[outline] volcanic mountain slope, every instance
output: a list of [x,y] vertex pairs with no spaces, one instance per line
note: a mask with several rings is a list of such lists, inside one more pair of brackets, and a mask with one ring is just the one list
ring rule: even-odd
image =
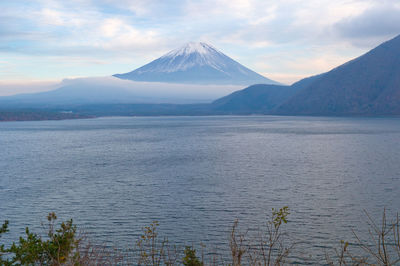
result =
[[313,115],[389,115],[400,114],[400,35],[373,49],[367,53],[332,70],[322,75],[276,109],[276,114]]
[[279,84],[279,83],[269,79],[247,68],[206,43],[197,43],[191,42],[180,48],[172,51],[157,59],[131,72],[123,74],[116,74],[113,76],[123,79],[127,79],[137,81],[158,82],[181,83],[204,84],[212,84],[247,85],[258,84]]

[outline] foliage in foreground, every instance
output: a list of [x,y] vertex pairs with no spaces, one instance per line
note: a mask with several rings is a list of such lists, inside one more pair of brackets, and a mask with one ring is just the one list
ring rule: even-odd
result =
[[[4,244],[0,246],[0,261],[1,265],[30,265],[34,264],[47,265],[57,265],[64,264],[79,257],[79,252],[77,248],[80,240],[76,238],[76,227],[71,220],[62,223],[58,229],[55,229],[55,222],[57,218],[55,213],[51,213],[47,216],[48,224],[48,231],[47,233],[48,239],[44,240],[37,234],[30,232],[29,228],[26,228],[25,233],[26,238],[20,237],[18,242],[13,244],[8,248],[4,248]],[[0,231],[0,236],[8,231],[8,221],[5,221]],[[4,254],[12,254],[11,258],[4,259]]]
[[[43,238],[26,228],[25,237],[20,237],[18,241],[7,248],[0,244],[0,265],[114,265],[118,264],[135,265],[179,265],[192,266],[215,265],[230,265],[234,266],[245,265],[283,265],[289,263],[289,256],[293,249],[293,243],[285,246],[286,236],[282,231],[282,227],[288,222],[289,210],[288,206],[278,209],[273,209],[264,229],[255,237],[250,237],[247,232],[241,232],[238,227],[239,222],[235,221],[231,229],[229,245],[230,251],[230,258],[227,262],[219,256],[216,251],[204,258],[204,252],[199,258],[195,248],[190,246],[180,248],[168,242],[168,238],[160,238],[157,229],[159,224],[155,221],[148,226],[143,228],[143,232],[137,241],[131,255],[127,258],[116,251],[111,252],[106,248],[94,245],[84,237],[78,234],[72,219],[62,223],[56,228],[56,214],[50,213],[47,217],[47,236]],[[340,246],[333,251],[333,256],[326,255],[326,260],[320,264],[335,265],[400,265],[400,242],[399,215],[393,222],[389,222],[384,211],[381,223],[379,227],[366,212],[370,229],[370,241],[365,244],[354,231],[355,243],[341,241]],[[0,241],[2,235],[8,232],[8,220],[0,228]]]

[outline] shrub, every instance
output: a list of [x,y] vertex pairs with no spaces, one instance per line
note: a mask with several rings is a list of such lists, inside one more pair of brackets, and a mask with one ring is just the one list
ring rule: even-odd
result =
[[196,257],[196,250],[190,247],[191,246],[186,246],[184,251],[184,255],[185,255],[182,260],[183,261],[183,265],[188,266],[203,266],[203,262],[200,261],[199,258]]
[[[34,233],[30,232],[29,228],[25,228],[25,238],[20,237],[18,242],[13,244],[8,248],[4,248],[4,244],[0,246],[0,261],[2,265],[13,265],[17,264],[24,265],[32,265],[36,264],[45,265],[60,265],[79,258],[79,253],[77,249],[79,243],[79,239],[76,239],[76,226],[74,225],[72,219],[66,222],[62,222],[59,228],[55,230],[55,222],[57,218],[55,213],[51,213],[47,216],[48,222],[48,239],[44,241],[41,237]],[[0,231],[0,235],[8,231],[8,222],[6,221],[3,225]],[[4,259],[4,255],[7,254],[9,258]]]

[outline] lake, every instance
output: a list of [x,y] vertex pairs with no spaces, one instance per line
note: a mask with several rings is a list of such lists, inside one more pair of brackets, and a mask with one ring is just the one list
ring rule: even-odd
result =
[[40,225],[50,211],[56,212],[61,219],[71,218],[94,239],[109,246],[133,247],[142,228],[155,220],[159,221],[160,234],[179,244],[197,245],[201,242],[210,248],[217,246],[223,250],[227,245],[230,230],[235,219],[239,219],[242,228],[255,229],[262,225],[273,208],[279,208],[287,205],[290,209],[289,222],[285,227],[290,240],[295,241],[298,254],[294,259],[302,263],[319,258],[325,258],[325,251],[338,246],[340,240],[352,240],[352,229],[365,235],[365,209],[374,218],[379,219],[385,207],[390,217],[400,209],[400,118],[338,118],[316,117],[241,116],[217,116],[213,117],[118,117],[78,120],[21,122],[0,122],[0,221],[9,219],[11,232],[2,241],[14,240],[28,225],[36,231],[44,230]]

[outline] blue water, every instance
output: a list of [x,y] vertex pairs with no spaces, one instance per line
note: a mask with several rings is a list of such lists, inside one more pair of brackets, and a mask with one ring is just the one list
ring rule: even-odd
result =
[[80,120],[0,123],[0,221],[9,219],[11,231],[3,241],[14,239],[27,226],[44,231],[40,225],[49,211],[55,211],[61,219],[71,218],[94,239],[111,246],[124,247],[133,246],[143,226],[154,220],[160,221],[160,234],[179,244],[197,244],[201,242],[210,247],[227,247],[230,226],[238,218],[243,229],[261,227],[271,209],[288,205],[291,211],[286,229],[291,241],[297,242],[296,248],[302,256],[325,257],[325,250],[338,245],[339,241],[352,239],[352,229],[365,234],[365,209],[376,219],[385,207],[390,215],[400,210],[400,118],[333,118],[252,116],[247,117],[157,117],[107,118]]

